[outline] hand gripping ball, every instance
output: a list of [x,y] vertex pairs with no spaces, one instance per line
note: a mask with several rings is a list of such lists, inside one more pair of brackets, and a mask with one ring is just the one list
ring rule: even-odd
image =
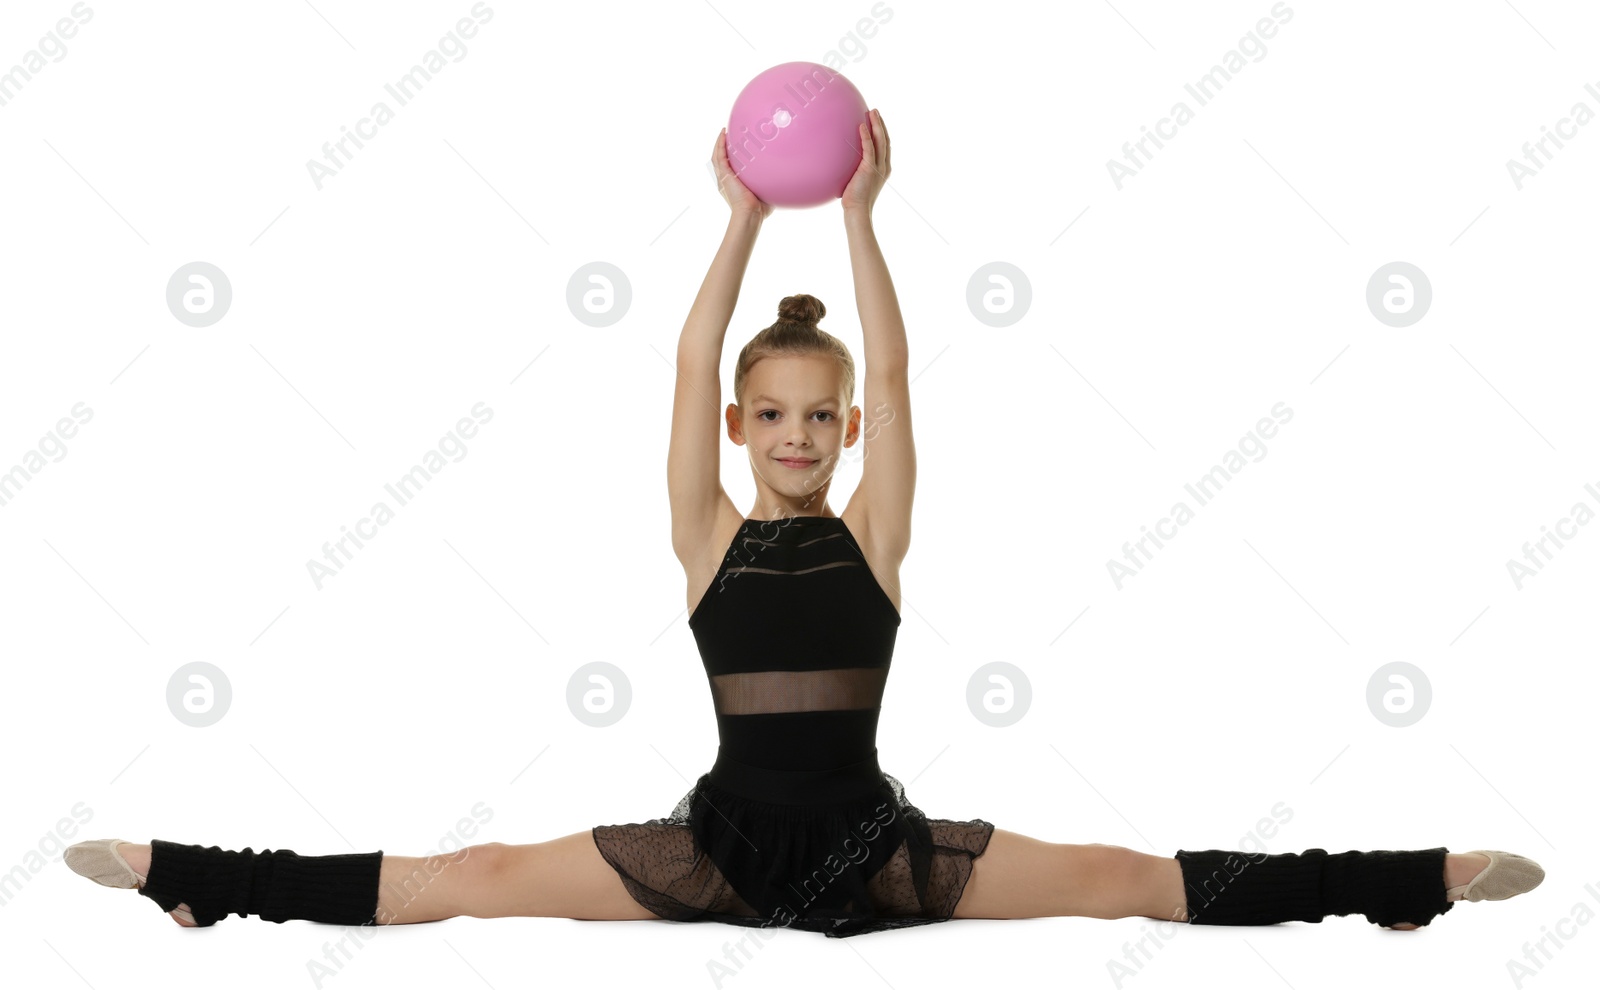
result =
[[859,92],[845,77],[816,62],[797,61],[776,65],[755,76],[734,101],[725,138],[729,165],[742,183],[764,202],[781,207],[812,207],[841,197],[863,156],[858,125],[866,121],[868,106]]

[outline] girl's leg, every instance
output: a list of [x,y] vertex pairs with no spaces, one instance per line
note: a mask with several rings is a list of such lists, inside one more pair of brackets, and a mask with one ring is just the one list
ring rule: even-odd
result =
[[973,861],[973,869],[952,917],[1003,919],[1061,916],[1077,916],[1110,919],[1139,916],[1175,921],[1186,921],[1182,876],[1176,858],[1149,855],[1115,845],[1052,843],[996,827],[984,853]]
[[[465,916],[486,918],[516,916],[563,917],[596,920],[643,920],[657,918],[628,895],[617,873],[600,855],[590,831],[586,831],[544,842],[521,845],[490,843],[467,847],[454,853],[428,857],[382,856],[378,869],[373,924],[409,924]],[[132,868],[142,875],[150,874],[152,846],[128,843],[118,849]],[[174,921],[188,928],[194,925],[174,914]],[[314,871],[317,857],[307,857],[307,864]]]
[[[1192,883],[1186,883],[1182,863],[1175,857],[1160,857],[1113,845],[1052,843],[996,828],[985,853],[973,861],[973,871],[952,917],[961,918],[1018,918],[1072,916],[1103,918],[1146,917],[1166,921],[1188,922],[1192,887],[1205,884],[1211,865],[1219,865],[1218,888],[1249,875],[1252,859],[1265,862],[1260,854],[1237,853],[1229,871],[1221,874],[1221,858],[1191,854]],[[1286,879],[1286,865],[1302,871],[1320,870],[1315,851],[1269,858],[1273,868],[1249,876],[1255,887],[1233,886],[1234,900],[1246,897],[1254,904],[1270,905],[1278,900],[1276,889],[1269,893],[1260,884],[1264,878]],[[1465,884],[1489,864],[1485,856],[1469,854],[1450,854],[1443,856],[1438,901],[1445,905],[1444,887]],[[1219,903],[1222,894],[1204,891],[1193,894],[1197,903]],[[1390,927],[1405,929],[1417,926],[1396,920]],[[1329,856],[1348,872],[1348,861]],[[1317,881],[1299,886],[1320,890]],[[1222,911],[1213,911],[1212,918],[1224,918]],[[1206,864],[1204,875],[1193,864]],[[1349,904],[1332,904],[1336,908],[1349,908]]]
[[[379,924],[407,924],[463,916],[482,918],[517,917],[557,917],[590,920],[650,920],[658,917],[640,905],[627,892],[616,870],[600,855],[590,830],[539,843],[512,845],[494,842],[468,847],[451,857],[428,859],[385,856],[381,867],[377,919]],[[438,875],[430,875],[429,862]]]

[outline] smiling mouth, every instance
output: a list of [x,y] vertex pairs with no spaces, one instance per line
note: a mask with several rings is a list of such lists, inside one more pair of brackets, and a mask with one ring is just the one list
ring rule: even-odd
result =
[[802,468],[807,467],[815,463],[816,459],[778,458],[779,462],[794,468]]

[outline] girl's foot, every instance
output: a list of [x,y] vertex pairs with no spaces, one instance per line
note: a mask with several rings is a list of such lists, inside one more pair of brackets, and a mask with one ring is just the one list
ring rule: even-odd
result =
[[[123,842],[116,845],[116,850],[141,879],[148,877],[152,850],[152,846]],[[182,927],[198,927],[185,903],[180,905],[173,911],[167,913]]]
[[[1486,855],[1475,853],[1447,854],[1445,859],[1444,882],[1446,889],[1466,886],[1479,876],[1491,863]],[[1395,930],[1414,930],[1420,926],[1409,923],[1398,923],[1389,927]],[[1462,895],[1446,896],[1446,900],[1462,900]]]

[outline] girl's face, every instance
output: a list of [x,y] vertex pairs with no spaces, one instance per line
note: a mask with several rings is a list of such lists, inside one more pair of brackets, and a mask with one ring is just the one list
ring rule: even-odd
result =
[[746,446],[754,473],[779,496],[804,496],[825,487],[838,463],[841,450],[857,443],[860,427],[860,407],[845,406],[842,396],[841,370],[835,360],[823,355],[764,357],[751,366],[745,381],[745,407],[730,404],[726,412],[730,439]]

